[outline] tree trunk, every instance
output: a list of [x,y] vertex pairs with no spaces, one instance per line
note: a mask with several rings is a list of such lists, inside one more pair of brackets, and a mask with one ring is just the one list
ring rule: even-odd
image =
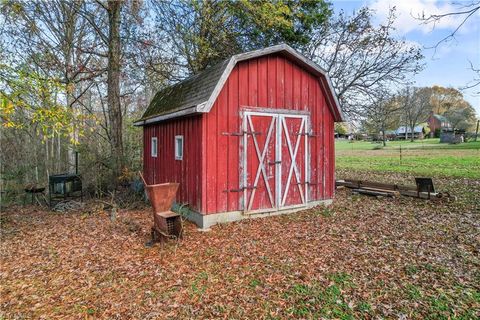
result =
[[386,139],[385,128],[383,128],[382,131],[382,137],[383,145],[385,148],[386,144]]
[[414,124],[410,126],[411,130],[411,136],[410,141],[413,142],[414,142],[414,129],[415,125]]
[[123,158],[122,113],[120,102],[120,70],[121,66],[120,61],[121,56],[120,29],[120,19],[122,1],[109,0],[108,3],[109,29],[108,46],[108,77],[107,81],[108,89],[108,113],[110,125],[111,137],[111,151],[113,162],[113,174],[115,179],[120,176],[123,165]]
[[[74,172],[75,149],[71,141],[75,141],[76,137],[76,129],[69,133],[69,139],[64,139],[66,144],[67,144],[67,169],[70,173]],[[67,105],[73,114],[74,112],[74,108],[73,104],[74,98],[74,87],[75,87],[74,83],[67,83],[67,91],[66,93]]]

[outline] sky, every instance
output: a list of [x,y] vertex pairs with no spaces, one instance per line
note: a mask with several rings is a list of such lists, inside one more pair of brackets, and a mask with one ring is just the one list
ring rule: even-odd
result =
[[[416,86],[428,86],[439,85],[445,87],[463,88],[471,84],[476,76],[471,69],[471,62],[476,69],[480,69],[480,10],[468,19],[460,28],[451,41],[441,43],[437,46],[436,50],[432,48],[442,39],[452,33],[461,23],[463,19],[459,16],[444,18],[435,25],[431,24],[424,24],[416,18],[420,15],[441,14],[458,11],[459,6],[466,5],[469,1],[404,0],[332,0],[335,12],[342,10],[346,13],[351,13],[363,6],[367,6],[375,10],[374,23],[379,24],[385,21],[391,7],[395,7],[397,15],[395,24],[396,30],[396,37],[418,44],[423,50],[425,68],[412,79]],[[480,85],[474,88],[462,90],[465,99],[476,109],[476,113],[480,118],[480,94],[474,94],[480,91]]]

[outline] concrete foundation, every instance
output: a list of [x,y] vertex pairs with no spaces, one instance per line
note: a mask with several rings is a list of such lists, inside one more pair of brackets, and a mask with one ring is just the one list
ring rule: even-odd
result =
[[[242,211],[237,211],[218,213],[204,215],[194,211],[183,212],[182,214],[189,220],[195,223],[199,228],[204,230],[209,228],[214,225],[221,223],[225,223],[237,221],[245,219],[249,219],[262,218],[266,217],[292,213],[304,210],[321,205],[327,206],[331,204],[333,200],[329,199],[327,200],[323,200],[311,202],[306,206],[290,208],[286,208],[282,210],[278,210],[274,211],[257,213],[254,212],[250,213],[245,213]],[[175,212],[178,210],[179,206],[173,208]]]

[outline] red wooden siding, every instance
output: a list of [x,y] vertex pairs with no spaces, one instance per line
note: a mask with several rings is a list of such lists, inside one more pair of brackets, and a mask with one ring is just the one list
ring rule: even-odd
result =
[[[177,203],[187,203],[196,210],[201,211],[201,192],[202,188],[201,184],[202,178],[200,169],[202,161],[201,137],[202,135],[202,115],[180,118],[147,126],[144,127],[144,175],[148,184],[156,184],[168,182],[177,182],[181,184],[176,199]],[[183,160],[175,160],[174,149],[174,140],[176,135],[183,135],[184,139],[184,149]],[[156,158],[151,156],[151,137],[157,137],[158,141],[158,150]]]
[[[240,112],[244,107],[282,109],[291,109],[310,112],[311,132],[315,137],[309,137],[310,157],[310,174],[309,201],[333,198],[334,182],[334,138],[333,134],[334,118],[325,101],[325,95],[317,78],[282,56],[271,55],[238,63],[227,80],[211,111],[204,115],[203,140],[205,144],[203,152],[203,194],[202,213],[212,213],[242,210],[241,201],[244,193],[228,191],[240,188],[240,136],[223,134],[241,132],[242,126]],[[248,164],[255,166],[254,159]],[[291,182],[296,182],[294,176]],[[292,195],[293,200],[298,195]]]

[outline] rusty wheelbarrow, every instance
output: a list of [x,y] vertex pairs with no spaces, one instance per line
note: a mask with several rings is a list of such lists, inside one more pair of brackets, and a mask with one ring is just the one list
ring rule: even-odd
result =
[[144,183],[147,194],[152,206],[154,222],[151,232],[152,237],[152,241],[150,244],[157,242],[161,242],[170,238],[178,239],[182,237],[183,226],[180,215],[170,210],[175,199],[176,193],[180,183],[166,183],[150,185],[146,183],[141,172],[140,175]]

